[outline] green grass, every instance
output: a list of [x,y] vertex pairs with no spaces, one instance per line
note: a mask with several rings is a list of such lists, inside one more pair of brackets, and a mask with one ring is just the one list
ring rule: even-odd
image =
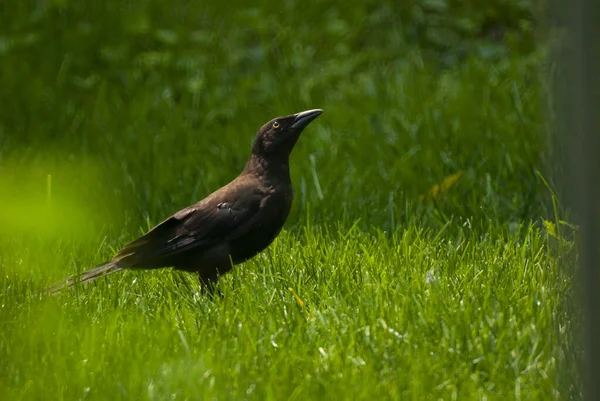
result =
[[[565,232],[547,231],[540,222],[559,217],[546,209],[549,191],[541,178],[549,168],[544,110],[551,101],[544,77],[547,61],[544,44],[533,45],[530,10],[521,2],[497,2],[500,8],[480,10],[475,2],[450,7],[449,2],[366,2],[350,7],[329,3],[311,7],[302,2],[263,1],[259,8],[210,2],[174,4],[148,0],[122,6],[120,2],[57,3],[27,8],[24,1],[9,3],[0,19],[0,185],[0,400],[66,399],[459,399],[579,399],[580,386],[575,364],[577,316],[570,307],[572,246]],[[215,300],[199,295],[195,277],[170,271],[119,273],[51,299],[38,295],[47,284],[112,257],[114,251],[178,209],[191,204],[231,180],[243,168],[256,128],[274,116],[320,107],[326,112],[307,128],[292,154],[291,169],[297,197],[284,231],[265,252],[236,268],[219,283],[224,296]],[[462,177],[437,197],[419,197],[457,172]],[[506,32],[501,41],[484,33],[490,23]]]
[[[559,303],[566,285],[557,285],[557,266],[546,255],[544,241],[535,229],[524,227],[522,240],[497,238],[483,241],[471,233],[453,242],[412,229],[403,230],[391,239],[381,233],[366,233],[354,227],[332,231],[309,226],[296,235],[285,232],[267,252],[238,268],[220,284],[225,297],[213,301],[198,295],[196,281],[184,275],[168,273],[144,274],[124,273],[49,301],[30,296],[31,287],[18,280],[5,279],[10,288],[3,294],[2,316],[12,342],[3,330],[3,352],[9,362],[1,367],[8,390],[3,399],[45,399],[49,393],[60,399],[89,399],[246,398],[258,399],[395,397],[422,399],[500,399],[557,399],[557,364],[565,361],[558,351],[562,333],[554,329],[557,320],[564,320]],[[70,256],[60,253],[56,258],[68,260]],[[304,305],[296,300],[292,287]]]
[[[187,275],[164,272],[152,274],[123,273],[48,301],[31,295],[32,286],[14,278],[4,278],[2,351],[7,362],[1,367],[7,391],[3,399],[44,399],[51,393],[58,399],[105,399],[230,398],[235,399],[340,398],[488,399],[557,399],[558,365],[566,363],[559,347],[563,342],[557,324],[566,320],[559,303],[566,293],[567,284],[561,284],[556,263],[546,255],[545,241],[535,228],[523,227],[521,239],[482,239],[465,229],[463,238],[450,240],[414,229],[403,230],[391,238],[380,232],[366,233],[354,226],[331,231],[309,226],[295,234],[284,233],[267,252],[240,267],[220,283],[225,297],[212,301],[197,294],[197,283]],[[58,260],[69,260],[69,247],[55,253]],[[38,264],[41,258],[32,255],[23,263]]]

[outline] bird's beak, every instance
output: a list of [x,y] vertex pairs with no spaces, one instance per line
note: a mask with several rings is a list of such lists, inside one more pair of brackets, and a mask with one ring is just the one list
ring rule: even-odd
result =
[[294,116],[295,118],[292,124],[291,128],[301,130],[304,128],[321,114],[324,112],[320,109],[312,109],[314,110],[309,110],[297,113]]

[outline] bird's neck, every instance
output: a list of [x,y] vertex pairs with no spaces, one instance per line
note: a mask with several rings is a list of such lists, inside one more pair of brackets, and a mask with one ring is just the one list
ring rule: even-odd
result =
[[286,181],[290,182],[289,165],[288,158],[269,158],[253,154],[252,154],[247,162],[242,174],[252,174],[269,180]]

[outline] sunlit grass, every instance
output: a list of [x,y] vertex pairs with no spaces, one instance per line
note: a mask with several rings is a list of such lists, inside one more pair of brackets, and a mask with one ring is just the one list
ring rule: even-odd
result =
[[224,296],[213,300],[198,295],[194,277],[176,273],[122,273],[52,299],[29,298],[44,280],[35,279],[32,287],[22,288],[22,278],[3,277],[2,314],[5,329],[2,333],[3,375],[9,400],[23,393],[26,400],[50,393],[57,399],[72,399],[86,396],[95,399],[231,398],[278,399],[299,395],[310,398],[397,397],[478,399],[482,396],[495,398],[550,399],[556,397],[557,363],[566,363],[555,346],[563,341],[553,326],[555,320],[567,321],[558,304],[568,291],[553,260],[548,257],[544,238],[533,227],[523,227],[523,236],[508,238],[493,232],[483,241],[467,229],[462,239],[449,241],[416,229],[402,230],[390,238],[380,232],[366,233],[354,227],[331,231],[314,227],[297,236],[285,232],[266,253],[243,265],[220,283]]

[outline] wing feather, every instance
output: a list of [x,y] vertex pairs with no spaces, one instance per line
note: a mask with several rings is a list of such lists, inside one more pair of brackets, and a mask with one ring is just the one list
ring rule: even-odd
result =
[[240,236],[249,230],[260,215],[260,206],[265,194],[254,186],[249,185],[235,188],[230,191],[217,192],[197,204],[184,209],[163,221],[141,237],[125,246],[116,256],[125,258],[131,267],[161,267],[168,264],[175,257],[192,249],[210,248],[221,241],[227,241]]

